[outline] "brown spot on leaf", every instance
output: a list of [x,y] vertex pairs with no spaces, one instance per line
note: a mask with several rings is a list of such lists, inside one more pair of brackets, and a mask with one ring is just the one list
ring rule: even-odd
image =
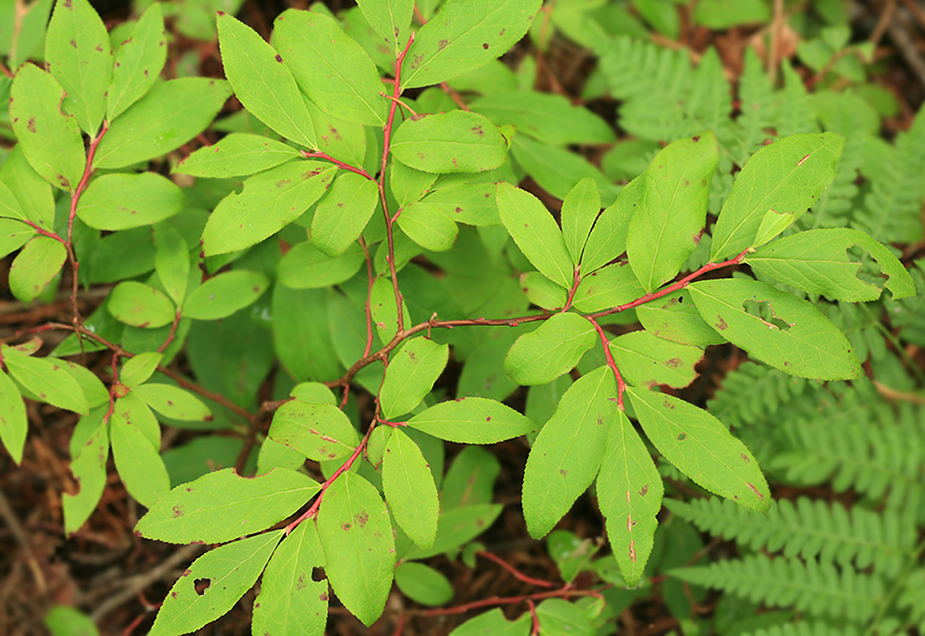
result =
[[327,602],[329,597],[328,596],[326,593],[323,593],[319,595],[319,600],[324,601],[322,602]]
[[281,63],[283,61],[281,56],[278,54],[276,54],[275,57],[276,61]]
[[351,527],[352,527],[350,523],[345,523],[341,526],[344,531],[350,531]]
[[354,515],[354,519],[359,527],[364,527],[368,521],[369,517],[368,513],[362,512],[364,513],[358,513]]
[[172,509],[172,518],[176,518],[184,516],[184,512],[182,510],[179,506],[174,506]]
[[558,473],[564,477],[568,475],[568,470],[562,469],[560,469]]
[[447,39],[443,39],[438,42],[438,50],[440,50],[444,49],[448,45],[448,41]]
[[694,142],[699,142],[699,141],[701,137],[699,135],[692,138],[693,143]]
[[483,42],[482,47],[484,50],[488,50],[489,49],[489,45],[488,43],[484,43]]
[[717,322],[715,326],[718,330],[722,331],[725,330],[728,326],[724,319],[720,316],[718,324]]
[[742,460],[746,463],[750,463],[751,460],[750,459],[746,454],[742,453],[741,452],[740,456]]
[[666,365],[673,368],[677,368],[682,364],[682,360],[680,358],[676,357],[666,361]]
[[686,440],[687,436],[687,434],[685,433],[681,433],[677,436],[677,440],[679,441],[683,441]]
[[639,491],[638,490],[639,495],[644,497],[648,493],[649,487],[646,483]]
[[36,133],[35,122],[35,117],[31,117],[27,123],[27,130],[32,133]]

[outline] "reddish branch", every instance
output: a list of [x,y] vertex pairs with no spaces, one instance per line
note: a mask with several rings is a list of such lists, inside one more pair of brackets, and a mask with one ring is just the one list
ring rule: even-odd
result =
[[530,601],[536,601],[551,598],[563,598],[588,596],[596,598],[601,598],[600,591],[613,586],[608,585],[595,590],[579,590],[573,589],[570,584],[558,590],[511,597],[494,597],[450,608],[442,608],[427,610],[410,610],[409,614],[423,615],[428,617],[461,614],[472,610],[490,606],[514,604]]
[[599,335],[607,363],[614,374],[617,382],[617,405],[619,409],[624,410],[623,398],[623,394],[626,388],[626,384],[622,377],[614,360],[610,348],[608,339],[600,324],[592,317],[588,316],[587,318],[592,324]]
[[357,174],[371,181],[376,181],[365,169],[357,167],[351,165],[336,159],[321,151],[314,152],[302,151],[303,156],[306,158],[319,158],[324,159],[333,163],[340,168]]
[[517,579],[525,583],[545,588],[552,588],[553,584],[547,581],[530,577],[522,573],[499,557],[488,552],[482,551],[477,551],[476,554],[481,557],[488,559],[499,565],[509,572]]

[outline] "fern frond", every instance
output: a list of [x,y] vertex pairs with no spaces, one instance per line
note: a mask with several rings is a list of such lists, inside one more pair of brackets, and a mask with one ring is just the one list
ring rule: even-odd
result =
[[724,75],[722,63],[716,50],[711,47],[702,57],[695,72],[689,96],[684,103],[684,109],[690,120],[690,134],[693,135],[708,130],[714,131],[721,145],[726,145],[731,138],[732,95],[730,86]]
[[803,392],[808,381],[802,378],[795,377],[763,364],[752,362],[745,362],[734,371],[728,373],[722,382],[722,386],[714,398],[707,402],[707,409],[730,428],[737,429],[758,423],[772,417],[781,406]]
[[855,621],[866,621],[874,616],[883,592],[883,586],[879,576],[858,574],[853,568],[847,568],[841,573],[830,563],[820,564],[813,560],[804,563],[796,559],[770,558],[763,554],[754,554],[739,560],[723,560],[704,567],[694,567],[671,570],[668,574],[690,583],[723,590],[728,593],[770,606],[792,607],[815,616],[845,617]]
[[904,587],[897,600],[897,606],[902,610],[908,613],[908,620],[917,626],[919,633],[925,633],[925,569],[920,569],[913,572],[907,579]]
[[856,212],[854,225],[884,243],[898,242],[907,243],[922,239],[922,225],[920,219],[925,183],[923,176],[925,169],[925,108],[916,115],[912,127],[907,131],[898,135],[886,162],[872,180],[870,192],[865,196],[863,208]]
[[921,346],[925,346],[925,259],[921,259],[916,262],[916,267],[910,269],[918,293],[913,297],[905,298],[897,301],[890,298],[885,301],[886,310],[893,327],[900,328],[898,336],[901,340]]
[[815,395],[817,407],[812,411],[786,418],[782,426],[789,448],[765,465],[781,473],[782,480],[789,483],[818,484],[831,480],[834,489],[840,492],[851,488],[875,500],[885,498],[889,508],[904,510],[921,520],[925,519],[925,415],[922,408],[906,403],[890,404],[880,397],[871,382],[858,380],[852,385],[832,383]]
[[860,633],[851,626],[838,627],[834,627],[827,623],[810,623],[804,622],[796,625],[782,625],[743,634],[741,636],[856,636]]
[[815,113],[808,93],[800,77],[786,61],[782,65],[782,72],[784,79],[784,88],[778,93],[779,105],[775,122],[777,135],[783,137],[800,133],[811,133],[818,132]]
[[671,512],[693,523],[700,529],[755,550],[781,551],[788,558],[798,556],[848,567],[853,561],[857,569],[872,567],[888,576],[895,576],[911,557],[917,531],[912,520],[896,511],[888,510],[878,513],[856,506],[849,511],[838,502],[828,505],[821,501],[800,497],[795,504],[786,499],[775,502],[767,513],[758,513],[731,501],[717,498],[699,499],[688,503],[667,499],[663,503]]
[[743,165],[749,156],[762,145],[763,141],[771,135],[766,131],[773,126],[777,118],[778,106],[773,86],[767,73],[764,69],[760,58],[750,46],[745,53],[744,69],[739,81],[740,114],[736,121],[739,132],[739,138],[734,155],[737,164]]
[[879,304],[860,304],[840,302],[834,304],[824,303],[818,303],[819,307],[849,340],[856,355],[862,363],[870,357],[874,360],[881,360],[888,353],[883,336],[879,330],[881,315]]

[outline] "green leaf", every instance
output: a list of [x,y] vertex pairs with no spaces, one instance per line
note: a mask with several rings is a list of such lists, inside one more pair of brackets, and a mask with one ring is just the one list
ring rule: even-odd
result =
[[152,447],[159,448],[161,443],[161,433],[160,426],[154,414],[148,405],[133,391],[129,391],[129,394],[115,400],[113,416],[117,416],[143,433]]
[[733,5],[723,0],[700,0],[695,7],[694,12],[695,23],[717,30],[724,30],[741,24],[766,23],[772,18],[769,5],[762,0],[738,0]]
[[139,397],[151,408],[164,416],[181,421],[200,421],[212,419],[212,414],[208,407],[197,397],[185,390],[171,385],[156,383],[147,383],[134,388],[132,392]]
[[616,141],[613,131],[604,120],[584,107],[575,106],[564,96],[527,90],[507,90],[493,93],[477,99],[469,105],[472,110],[483,115],[497,125],[512,124],[517,128],[517,132],[554,146],[564,146],[570,144],[604,144]]
[[323,111],[345,121],[372,126],[383,126],[388,116],[389,102],[385,97],[386,91],[375,65],[368,55],[358,43],[347,35],[334,19],[320,12],[289,9],[279,16],[274,23],[273,43],[283,56],[300,88]]
[[308,404],[298,400],[292,400],[282,405],[274,414],[268,435],[274,441],[289,447],[310,459],[318,461],[337,459],[351,454],[359,443],[359,438],[356,430],[346,415],[333,404]]
[[392,433],[386,446],[382,466],[382,474],[384,494],[397,523],[412,540],[423,549],[429,549],[433,546],[436,535],[440,507],[436,487],[429,467],[419,447],[401,428],[396,428]]
[[26,220],[28,218],[22,208],[21,204],[7,185],[0,180],[0,217],[4,217],[10,219]]
[[621,255],[626,249],[626,242],[629,223],[641,200],[644,186],[644,175],[636,178],[621,190],[614,203],[604,210],[597,219],[585,245],[580,269],[583,275],[593,272]]
[[545,190],[557,198],[564,199],[569,191],[583,178],[590,177],[597,183],[603,205],[608,206],[613,203],[620,188],[612,183],[603,173],[582,156],[565,148],[542,143],[525,136],[514,136],[511,145],[512,155],[519,165]]
[[101,420],[95,428],[76,456],[72,458],[70,469],[78,485],[79,490],[76,494],[64,493],[62,497],[62,503],[65,522],[65,531],[67,535],[72,535],[82,526],[96,507],[102,495],[107,479],[106,467],[109,454],[108,422]]
[[325,559],[314,523],[306,521],[298,525],[282,542],[272,556],[261,580],[260,592],[254,604],[252,633],[279,636],[305,636],[323,633],[327,622],[328,594],[327,580],[313,581],[313,570],[324,566]]
[[558,313],[543,323],[537,330],[520,336],[508,352],[504,362],[504,368],[507,375],[515,382],[522,385],[538,385],[550,382],[575,367],[585,352],[595,345],[597,338],[596,332],[589,321],[575,313]]
[[587,176],[573,188],[563,201],[561,212],[561,219],[562,233],[573,264],[577,267],[581,261],[582,254],[593,225],[600,212],[600,197],[594,180]]
[[253,115],[283,137],[310,148],[316,148],[317,144],[311,117],[305,106],[290,68],[291,64],[285,64],[281,56],[252,29],[246,26],[231,15],[220,11],[217,22],[221,55],[226,76],[243,106]]
[[631,267],[624,260],[604,267],[582,277],[573,299],[573,306],[581,312],[589,313],[612,308],[634,301],[645,295],[645,291],[640,284]]
[[38,235],[32,238],[14,259],[9,271],[8,287],[14,296],[26,304],[37,298],[59,272],[67,259],[67,252],[65,246],[58,240],[45,236]]
[[0,440],[17,465],[21,464],[23,451],[28,431],[28,422],[24,403],[19,391],[7,374],[0,371]]
[[507,144],[496,126],[483,116],[476,113],[459,110],[443,113],[414,116],[404,121],[395,131],[391,145],[392,154],[401,163],[420,171],[439,174],[483,172],[499,167],[507,161]]
[[99,377],[86,367],[70,361],[51,358],[47,358],[53,365],[56,369],[60,369],[71,375],[79,385],[88,403],[90,409],[109,403],[110,397],[110,392],[103,384]]
[[687,290],[683,289],[640,306],[636,308],[636,316],[646,331],[660,338],[684,345],[703,346],[725,343],[726,339],[704,321]]
[[541,0],[500,0],[475,7],[466,0],[447,0],[441,7],[439,13],[420,30],[408,52],[402,79],[402,88],[413,88],[436,84],[483,66],[504,54],[523,37],[540,9]]
[[25,156],[36,172],[49,182],[62,189],[72,191],[76,189],[84,171],[86,160],[82,138],[75,118],[62,112],[60,108],[65,94],[63,89],[53,77],[31,64],[25,64],[20,68],[12,84],[10,104],[10,116],[13,130]]
[[327,193],[318,203],[311,224],[312,242],[316,247],[330,257],[334,257],[344,253],[347,249],[362,233],[377,207],[379,193],[375,182],[353,172],[342,172],[333,182]]
[[113,289],[108,299],[107,308],[112,315],[123,323],[140,328],[155,328],[171,324],[175,318],[176,310],[172,302],[160,291],[147,285],[133,281],[127,281],[119,284]]
[[29,241],[36,233],[33,229],[22,222],[10,219],[0,219],[0,259],[19,249]]
[[237,475],[231,468],[207,474],[192,482],[174,488],[141,518],[134,530],[146,538],[179,544],[201,541],[207,543],[219,543],[264,530],[292,515],[318,492],[320,487],[314,480],[296,471],[277,468],[266,474],[250,478]]
[[403,209],[397,221],[399,226],[414,242],[428,250],[440,252],[449,250],[453,246],[460,230],[454,220],[441,210],[439,206],[434,205],[425,200],[414,203]]
[[528,456],[523,483],[523,508],[528,530],[535,539],[545,536],[569,509],[577,498],[590,486],[598,472],[605,453],[608,427],[616,415],[616,387],[614,377],[610,369],[604,366],[583,376],[570,387],[563,396],[553,416],[540,431]]
[[158,451],[138,428],[128,423],[118,415],[113,415],[110,419],[110,432],[113,455],[118,472],[128,492],[145,507],[150,508],[170,491],[170,478]]
[[318,534],[325,553],[326,563],[325,570],[335,593],[344,606],[368,627],[381,615],[392,583],[395,558],[393,532],[386,507],[375,487],[361,477],[347,470],[326,491],[317,519]]
[[123,42],[115,52],[111,83],[106,94],[107,110],[107,120],[112,121],[147,93],[157,80],[165,63],[167,51],[164,23],[160,4],[155,2],[148,7],[137,21],[128,39]]
[[884,246],[863,232],[846,228],[833,228],[806,231],[790,235],[759,249],[757,253],[747,257],[746,261],[757,273],[809,292],[848,302],[871,301],[880,298],[881,286],[865,282],[857,277],[862,263],[853,261],[847,251],[856,246],[862,249],[876,261],[887,278],[881,285],[890,290],[894,299],[915,295],[915,286],[911,276],[899,260]]
[[651,388],[657,385],[665,385],[675,388],[682,388],[687,386],[698,376],[694,366],[703,358],[703,350],[697,347],[677,344],[661,339],[646,331],[636,331],[613,339],[610,343],[610,350],[619,369],[629,384]]
[[146,352],[137,355],[127,361],[123,364],[118,378],[121,383],[129,388],[133,388],[143,383],[148,380],[157,368],[163,358],[163,354],[155,352]]
[[754,458],[747,448],[727,430],[721,422],[707,412],[673,396],[630,387],[627,390],[644,431],[650,440],[664,457],[703,488],[756,510],[767,511],[771,503],[770,492],[764,477]]
[[182,307],[182,316],[199,320],[215,320],[226,317],[255,302],[269,286],[269,279],[263,274],[246,270],[235,270],[214,276],[191,292]]
[[280,262],[278,268],[278,284],[295,289],[309,289],[326,287],[347,281],[355,275],[365,261],[365,255],[358,244],[353,244],[340,255],[332,258],[328,256],[309,242],[302,242],[293,247]]
[[[732,343],[748,351],[750,355],[792,375],[827,380],[860,378],[862,370],[847,338],[812,304],[764,283],[750,280],[725,280],[701,281],[689,286],[690,293],[703,319]],[[745,311],[749,305],[769,308],[768,320]]]
[[818,197],[834,178],[836,164],[842,152],[844,138],[835,133],[800,134],[780,139],[758,150],[739,173],[714,227],[710,260],[715,262],[731,258],[754,245],[757,233],[766,214],[771,210],[780,215],[793,214],[796,219],[813,205]]
[[532,621],[530,616],[526,613],[515,621],[508,621],[502,611],[498,608],[478,615],[462,624],[451,632],[451,636],[527,636],[531,633]]
[[645,173],[640,204],[630,222],[627,237],[627,250],[630,264],[646,291],[652,291],[675,276],[686,262],[699,241],[704,226],[709,199],[711,178],[718,164],[718,150],[715,137],[711,131],[700,136],[676,141],[658,153]]
[[231,193],[220,202],[208,219],[202,238],[204,256],[228,253],[249,247],[267,238],[300,216],[325,193],[337,169],[329,163],[313,161],[292,161],[244,180],[243,191],[239,194]]
[[7,186],[18,202],[25,218],[47,230],[53,230],[55,219],[55,201],[52,187],[31,165],[24,150],[25,146],[20,137],[20,143],[16,144],[10,152],[5,162],[0,167],[0,179]]
[[653,546],[654,534],[658,524],[657,517],[661,509],[664,490],[661,477],[644,444],[623,411],[618,411],[617,416],[611,424],[607,445],[607,451],[595,485],[600,509],[605,518],[608,539],[628,587],[635,587],[641,578]]
[[453,597],[453,589],[448,579],[435,569],[423,564],[414,562],[406,562],[399,565],[395,571],[395,582],[401,592],[414,601],[432,607],[447,604]]
[[167,223],[157,224],[153,229],[155,248],[155,269],[162,285],[173,302],[179,307],[185,299],[189,280],[190,262],[189,249],[186,242],[177,230]]
[[440,210],[455,222],[478,226],[497,226],[501,224],[495,195],[496,188],[494,182],[486,183],[477,183],[469,182],[445,187],[440,183],[436,190],[426,196],[421,202]]
[[172,173],[186,174],[199,177],[226,178],[251,175],[277,166],[300,156],[299,151],[292,147],[269,138],[245,133],[231,133],[213,145],[200,148],[181,161],[172,169]]
[[393,194],[401,209],[423,198],[431,189],[439,175],[418,170],[409,167],[399,161],[392,161],[389,165],[389,183]]
[[19,5],[7,2],[2,10],[7,13],[4,17],[8,20],[3,30],[5,37],[9,38],[4,52],[9,54],[8,67],[14,70],[35,54],[45,39],[49,15],[53,4],[53,0],[42,0],[26,5]]
[[402,560],[425,559],[454,550],[467,543],[487,530],[494,522],[504,507],[499,504],[483,504],[464,507],[448,511],[441,514],[438,524],[437,535],[432,548],[425,550],[407,542],[408,548],[401,556]]
[[384,417],[390,419],[400,416],[409,412],[423,401],[444,369],[448,361],[449,347],[445,344],[440,345],[425,337],[419,337],[407,341],[392,357],[386,371],[379,397]]
[[372,28],[384,39],[386,43],[391,45],[392,51],[396,56],[403,50],[409,36],[411,28],[411,22],[414,6],[414,0],[359,0],[357,3],[363,16]]
[[46,613],[43,620],[53,636],[100,636],[92,618],[83,613],[78,609],[58,604]]
[[[383,342],[388,343],[394,338],[398,331],[397,314],[397,306],[393,287],[390,279],[383,276],[375,279],[370,296],[370,307],[373,321]],[[402,299],[403,324],[408,326],[411,322],[406,303]]]
[[501,220],[522,252],[539,271],[552,281],[567,289],[572,288],[573,278],[573,269],[566,244],[561,232],[549,212],[534,195],[503,182],[497,185],[497,201]]
[[26,389],[34,394],[40,399],[54,406],[84,415],[89,414],[89,407],[82,389],[73,376],[47,359],[31,357],[11,347],[2,344],[1,350],[4,363],[10,375]]
[[530,303],[547,310],[557,309],[563,307],[567,301],[568,291],[560,286],[554,283],[538,272],[521,273],[520,280],[521,288],[526,296]]
[[473,444],[492,444],[514,438],[536,430],[536,425],[518,412],[497,401],[478,397],[466,397],[447,402],[443,402],[427,409],[407,421],[407,425],[433,436],[449,441]]
[[251,537],[214,549],[200,557],[183,573],[168,593],[150,632],[149,636],[165,636],[193,632],[227,613],[256,582],[282,537],[284,529]]
[[109,130],[98,146],[94,160],[94,168],[116,169],[161,156],[178,148],[203,131],[213,120],[231,93],[231,88],[227,81],[201,77],[175,79],[157,84],[143,97],[112,122]]
[[113,231],[151,225],[179,213],[185,205],[184,192],[169,179],[150,171],[137,174],[107,174],[93,180],[81,196],[76,212],[78,217],[92,228]]
[[109,37],[105,25],[88,0],[73,0],[56,4],[46,32],[45,61],[50,72],[69,95],[63,102],[65,109],[74,115],[81,129],[92,137],[97,133],[106,111],[106,95],[112,74],[113,63]]

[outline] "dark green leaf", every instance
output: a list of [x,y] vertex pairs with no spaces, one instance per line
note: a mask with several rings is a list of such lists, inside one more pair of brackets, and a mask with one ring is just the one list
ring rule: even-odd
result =
[[617,416],[611,424],[607,445],[607,450],[596,483],[596,490],[601,511],[606,520],[608,539],[628,587],[638,585],[651,552],[664,490],[661,478],[644,444],[623,412],[618,410]]
[[395,573],[395,582],[402,593],[412,600],[427,606],[438,606],[449,602],[453,597],[453,589],[446,577],[436,570],[424,564],[413,562],[404,562],[397,567]]
[[166,292],[177,306],[181,305],[185,299],[189,280],[190,262],[189,249],[186,242],[179,233],[170,225],[165,223],[154,226],[155,258],[155,267],[158,277]]
[[111,84],[106,95],[107,107],[107,119],[112,121],[139,99],[144,96],[157,80],[165,63],[167,51],[165,28],[160,3],[152,3],[143,13],[132,30],[131,36],[121,44],[115,53]]
[[230,194],[221,201],[209,218],[202,236],[203,251],[205,256],[228,253],[249,247],[267,238],[300,216],[325,193],[337,169],[329,163],[313,161],[292,161],[244,180],[243,192]]
[[312,479],[298,472],[278,468],[264,475],[248,478],[238,475],[230,468],[207,474],[193,482],[176,487],[157,503],[137,524],[135,530],[144,537],[179,544],[201,541],[208,543],[219,543],[264,530],[294,513],[319,491],[319,485]]
[[382,467],[382,474],[384,494],[397,523],[412,540],[423,549],[429,549],[433,546],[436,535],[440,506],[434,481],[428,465],[418,445],[399,427],[392,431],[384,452]]
[[438,523],[437,535],[433,547],[427,551],[408,543],[408,550],[403,553],[400,558],[407,560],[416,559],[424,559],[453,550],[460,547],[488,529],[502,511],[503,506],[499,504],[483,504],[459,508],[442,513]]
[[620,188],[615,185],[584,157],[565,148],[545,144],[523,136],[515,136],[511,145],[511,151],[518,164],[545,190],[557,198],[564,199],[567,194],[578,182],[587,177],[592,177],[598,186],[603,206],[612,205]]
[[351,454],[359,443],[358,434],[348,418],[342,411],[332,404],[309,404],[296,399],[284,404],[276,411],[268,434],[272,440],[293,449],[310,459],[318,461],[337,459]]
[[459,110],[455,110],[445,113],[415,116],[405,120],[396,130],[390,148],[398,161],[417,170],[433,173],[467,173],[487,171],[501,166],[507,160],[507,144],[498,129],[486,118],[475,113]]
[[540,8],[541,0],[503,0],[479,6],[477,10],[466,0],[447,0],[441,7],[438,15],[427,23],[418,33],[414,43],[409,50],[402,80],[403,88],[415,88],[439,83],[485,65],[504,54],[526,33]]
[[419,405],[430,391],[447,364],[449,352],[449,348],[447,344],[440,345],[425,337],[418,337],[408,341],[391,357],[379,395],[384,417],[390,419],[406,414]]
[[127,229],[153,224],[179,213],[184,208],[185,198],[183,191],[170,180],[153,172],[145,172],[137,174],[107,174],[93,180],[82,195],[77,208],[77,216],[92,228],[111,231]]
[[267,288],[270,281],[265,275],[247,270],[235,270],[220,274],[211,278],[191,292],[182,307],[182,316],[199,320],[215,320],[226,317],[255,302]]
[[[690,293],[704,320],[732,343],[746,350],[754,357],[793,375],[829,380],[858,378],[863,374],[858,360],[845,336],[812,304],[764,283],[743,279],[700,281],[689,286]],[[746,309],[759,310],[768,309],[764,317],[750,313]]]
[[261,580],[260,592],[254,604],[252,632],[256,634],[271,634],[275,636],[307,636],[323,633],[327,618],[328,585],[326,580],[317,581],[312,579],[314,569],[324,566],[324,556],[314,523],[307,521],[299,524],[283,541],[274,553]]
[[181,161],[173,168],[172,172],[201,177],[224,178],[240,176],[248,176],[277,166],[301,155],[295,148],[269,138],[251,134],[239,133],[231,133],[214,145],[200,148]]
[[105,25],[88,0],[73,0],[56,3],[46,36],[45,59],[48,69],[68,94],[63,103],[64,109],[74,115],[81,129],[91,136],[96,135],[106,111],[106,95],[112,75],[113,63],[109,38]]
[[[844,144],[844,138],[835,133],[801,134],[783,138],[758,150],[738,175],[734,185],[720,213],[713,231],[711,258],[714,262],[733,257],[756,244],[757,234],[766,215],[773,213],[779,215],[791,215],[794,220],[807,210],[834,178],[835,168]],[[774,235],[763,237],[769,241]]]
[[302,90],[322,110],[343,120],[371,126],[383,126],[388,116],[389,102],[385,97],[386,91],[373,62],[359,44],[345,33],[334,19],[320,12],[291,9],[276,18],[273,43],[280,52]]
[[[393,287],[390,279],[385,277],[379,277],[374,281],[370,300],[372,318],[380,337],[383,342],[390,342],[398,332],[397,313],[397,306]],[[405,326],[410,325],[411,321],[406,302],[402,301],[403,322]]]
[[317,144],[311,117],[305,106],[288,64],[284,63],[282,57],[254,31],[229,14],[220,11],[217,21],[221,54],[226,76],[234,89],[236,95],[246,109],[261,121],[284,137],[310,148],[315,148]]
[[566,312],[556,314],[541,325],[537,330],[520,336],[508,352],[504,362],[504,370],[510,378],[521,385],[534,385],[545,384],[574,368],[584,353],[596,343],[597,336],[593,327],[589,321],[575,313]]
[[573,278],[573,269],[567,248],[561,232],[549,212],[534,195],[506,183],[499,183],[497,187],[497,199],[499,212],[503,223],[522,252],[539,271],[552,281],[567,289],[572,288]]
[[25,156],[35,171],[52,184],[62,189],[73,191],[77,186],[83,173],[86,161],[83,143],[77,123],[73,117],[62,112],[60,108],[65,92],[51,75],[30,64],[21,67],[14,79],[11,92],[10,109],[13,130]]
[[577,498],[590,486],[598,472],[605,453],[608,428],[616,415],[616,384],[611,370],[605,365],[579,379],[567,390],[554,414],[541,430],[529,454],[524,474],[523,497],[524,516],[531,536],[539,538],[547,534],[569,509]]
[[176,314],[176,310],[172,302],[160,291],[147,285],[133,281],[126,281],[116,286],[112,291],[108,299],[107,308],[112,315],[123,323],[140,328],[156,328],[173,323]]
[[753,456],[739,440],[732,436],[724,425],[709,413],[675,397],[632,387],[627,389],[640,422],[647,436],[664,457],[705,489],[760,511],[766,511],[771,505],[770,490]]
[[339,600],[368,627],[381,615],[392,583],[395,558],[393,533],[387,508],[375,487],[361,477],[347,470],[326,491],[317,519],[318,534],[325,553],[326,562],[325,571]]
[[205,129],[211,122],[231,93],[231,87],[226,81],[201,77],[170,80],[156,85],[142,98],[129,108],[113,122],[97,149],[93,165],[98,168],[115,169],[161,156],[180,147]]
[[251,537],[214,549],[197,559],[180,577],[171,589],[159,611],[149,636],[166,636],[193,632],[230,611],[245,592],[253,586],[283,535],[284,529]]
[[718,162],[718,150],[715,137],[711,131],[699,136],[676,141],[658,153],[645,173],[640,204],[630,221],[627,237],[627,253],[631,265],[645,291],[652,291],[675,276],[696,247],[703,229],[709,200],[710,183]]

